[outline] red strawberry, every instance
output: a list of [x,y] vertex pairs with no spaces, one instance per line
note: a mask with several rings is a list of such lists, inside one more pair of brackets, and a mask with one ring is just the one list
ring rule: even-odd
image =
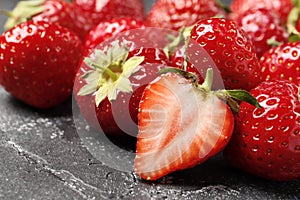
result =
[[223,18],[213,18],[209,19],[201,20],[193,27],[191,34],[187,53],[189,61],[194,65],[202,77],[209,66],[205,64],[208,60],[210,64],[212,59],[220,72],[215,71],[215,74],[221,73],[223,83],[215,83],[219,88],[221,84],[224,84],[227,89],[240,89],[249,90],[258,85],[262,80],[259,74],[260,68],[257,56],[251,41],[243,30],[238,27],[234,22]]
[[118,34],[124,31],[132,29],[143,28],[145,27],[144,23],[135,19],[129,18],[119,18],[117,19],[113,19],[109,21],[104,22],[100,22],[97,26],[90,31],[86,38],[85,42],[84,55],[88,55],[91,51],[93,49],[102,42],[109,38]]
[[32,106],[39,108],[48,108],[56,105],[62,102],[71,95],[76,68],[82,52],[82,45],[78,36],[63,27],[41,21],[40,22],[28,21],[18,25],[1,35],[0,40],[0,84],[10,93],[17,98]]
[[274,180],[288,180],[300,178],[300,113],[299,90],[298,86],[288,81],[276,81],[272,82],[264,82],[251,91],[252,95],[257,98],[263,108],[258,109],[248,104],[241,103],[240,107],[240,111],[236,120],[236,130],[229,145],[225,151],[225,156],[231,164],[243,170],[255,175]]
[[174,73],[165,74],[157,78],[146,87],[139,106],[138,125],[139,132],[137,138],[137,146],[135,162],[135,172],[142,178],[148,180],[156,180],[172,172],[192,167],[205,161],[219,152],[226,146],[230,139],[234,125],[234,118],[229,106],[218,97],[228,94],[223,91],[214,92],[210,91],[212,70],[208,70],[208,75],[206,80],[203,85],[199,85],[194,76],[189,73],[181,72],[184,76]]
[[30,0],[28,1],[20,1],[11,13],[9,18],[5,26],[7,30],[8,29],[13,27],[13,26],[26,21],[30,19],[37,21],[46,21],[52,23],[58,24],[71,30],[83,39],[84,39],[85,35],[81,28],[76,26],[74,22],[74,9],[72,4],[68,2],[61,0]]
[[74,0],[74,8],[75,12],[74,21],[77,27],[82,27],[86,33],[97,25],[101,22],[105,21],[109,21],[113,19],[126,17],[130,17],[134,19],[142,21],[144,18],[144,8],[142,0]]
[[230,17],[234,20],[235,20],[243,13],[250,9],[253,9],[264,8],[270,11],[268,12],[274,13],[279,16],[279,17],[284,23],[288,20],[287,19],[289,13],[293,7],[293,1],[291,0],[233,0],[231,4],[230,3],[230,8],[232,12]]
[[290,43],[286,43],[280,46],[272,48],[263,55],[260,60],[261,69],[261,73],[265,80],[289,80],[298,85],[300,84],[300,59],[299,61],[300,53],[300,42],[294,42]]
[[90,125],[97,129],[101,130],[108,135],[115,135],[136,134],[137,124],[137,115],[139,102],[144,89],[148,83],[157,77],[158,71],[168,65],[168,60],[163,51],[156,48],[145,48],[141,47],[130,51],[126,46],[121,47],[115,44],[111,49],[101,51],[97,49],[88,57],[78,70],[77,77],[74,88],[75,97],[82,113]]
[[251,9],[245,12],[239,16],[236,20],[238,25],[243,28],[243,29],[248,35],[251,39],[259,58],[264,53],[265,52],[272,47],[268,43],[269,39],[282,43],[287,42],[288,36],[287,30],[283,27],[277,15],[264,8],[259,9]]
[[157,0],[149,12],[147,16],[146,21],[149,26],[153,26],[177,30],[185,26],[190,26],[196,23],[199,19],[204,19],[218,15],[222,15],[225,16],[225,11],[213,0]]

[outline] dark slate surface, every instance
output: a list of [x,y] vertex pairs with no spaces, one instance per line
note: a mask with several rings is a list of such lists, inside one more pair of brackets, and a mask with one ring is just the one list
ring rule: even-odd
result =
[[[46,111],[39,111],[27,106],[16,100],[0,88],[0,199],[119,199],[248,199],[300,199],[300,180],[288,182],[273,182],[260,179],[239,171],[228,166],[220,155],[197,167],[167,176],[155,183],[149,183],[141,180],[133,173],[120,172],[104,165],[92,156],[82,143],[78,135],[73,121],[72,108],[72,103],[70,99],[64,104],[54,109]],[[0,9],[11,8],[16,1],[8,0],[0,0]],[[1,17],[1,26],[5,17]]]

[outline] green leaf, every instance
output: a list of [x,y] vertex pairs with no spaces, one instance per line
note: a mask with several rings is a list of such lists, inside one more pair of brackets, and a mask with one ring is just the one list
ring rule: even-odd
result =
[[96,71],[90,70],[92,71],[87,72],[83,77],[87,83],[92,83],[96,82],[97,84],[95,85],[97,85],[99,80],[102,79],[102,73],[98,70],[94,70]]
[[243,90],[225,90],[225,92],[229,97],[242,101],[244,101],[253,105],[258,108],[262,108],[260,104],[258,103],[257,99],[248,92]]
[[[287,28],[289,35],[289,39],[288,37],[289,42],[293,42],[298,41],[300,40],[300,33],[297,31],[296,26],[297,22],[299,18],[300,12],[300,8],[298,7],[294,7],[290,12],[288,16],[287,23]],[[299,4],[299,1],[296,3]]]
[[117,89],[123,92],[130,93],[133,91],[132,85],[130,81],[127,77],[120,76],[117,84]]
[[98,90],[96,94],[95,100],[96,104],[96,106],[100,106],[99,105],[107,96],[109,90],[111,86],[112,85],[105,83],[107,84],[103,84]]
[[16,25],[26,21],[32,18],[32,16],[33,16],[44,11],[43,2],[44,4],[45,0],[28,0],[26,1],[20,1],[16,6],[13,11],[9,14],[10,16],[4,26],[7,31],[9,29]]
[[93,84],[86,84],[86,85],[82,87],[78,93],[78,96],[84,96],[94,93],[97,89],[97,83],[96,86]]
[[108,60],[107,55],[103,54],[105,53],[99,50],[95,50],[95,51],[90,57],[86,57],[85,56],[84,61],[90,68],[95,69],[97,69],[103,72],[110,65],[110,61]]
[[133,57],[132,57],[125,62],[123,66],[123,71],[121,75],[122,76],[123,74],[123,76],[128,78],[133,74],[140,70],[141,69],[137,67],[145,60],[145,57],[143,56],[135,56]]
[[124,62],[127,58],[129,53],[129,51],[125,45],[120,46],[119,44],[115,43],[114,42],[112,49],[111,47],[110,55],[111,57],[111,61],[112,63],[116,63],[120,64]]

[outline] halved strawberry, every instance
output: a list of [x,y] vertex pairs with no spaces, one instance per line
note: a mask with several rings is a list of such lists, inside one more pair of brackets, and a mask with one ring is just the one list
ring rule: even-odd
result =
[[156,180],[172,172],[192,167],[205,161],[219,152],[226,146],[230,139],[234,125],[234,118],[229,106],[218,97],[226,97],[230,94],[225,91],[220,91],[214,92],[210,91],[212,70],[210,69],[206,80],[202,85],[198,85],[194,75],[185,72],[185,77],[175,73],[168,73],[160,76],[147,86],[142,97],[139,108],[138,123],[139,132],[137,138],[137,146],[135,162],[135,172],[142,178],[148,180]]

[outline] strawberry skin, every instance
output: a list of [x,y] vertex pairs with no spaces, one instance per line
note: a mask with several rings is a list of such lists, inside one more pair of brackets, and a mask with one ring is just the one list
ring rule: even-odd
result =
[[298,86],[288,81],[276,81],[264,82],[251,91],[252,95],[257,98],[263,108],[259,109],[245,103],[241,103],[240,107],[240,111],[236,120],[236,130],[224,154],[227,160],[233,165],[252,174],[268,179],[282,181],[300,178],[300,107]]
[[270,11],[268,12],[274,13],[279,16],[283,23],[286,23],[287,19],[289,13],[293,7],[293,1],[291,0],[233,0],[231,4],[230,3],[230,8],[232,12],[230,16],[233,20],[235,20],[243,13],[250,9],[264,8],[268,10]]
[[[222,87],[220,85],[224,84],[226,89],[243,89],[248,91],[258,85],[262,80],[259,74],[260,68],[258,59],[254,48],[251,41],[243,30],[234,22],[230,20],[222,18],[212,18],[210,19],[200,20],[194,27],[191,32],[188,50],[187,50],[189,58],[192,63],[196,68],[200,76],[204,77],[204,74],[207,68],[205,64],[201,65],[199,63],[203,58],[197,61],[197,52],[205,50],[210,58],[205,58],[205,60],[212,60],[220,71],[214,73],[216,74],[221,73],[223,83],[215,83],[217,88]],[[200,48],[196,46],[200,44]]]
[[215,96],[210,94],[204,95],[196,89],[190,81],[175,73],[169,73],[160,76],[147,86],[140,102],[138,118],[138,124],[139,132],[137,138],[137,143],[136,156],[134,165],[136,173],[142,178],[146,180],[156,180],[166,175],[175,171],[190,168],[206,160],[222,150],[229,141],[233,130],[233,124],[234,120],[233,115],[229,107]]
[[76,27],[80,27],[85,34],[86,34],[101,22],[108,21],[114,19],[126,17],[130,17],[137,20],[144,21],[144,6],[142,0],[76,0],[73,2],[74,6],[74,23]]
[[11,94],[22,101],[34,107],[41,108],[49,108],[57,105],[62,102],[72,94],[73,80],[75,76],[75,71],[83,49],[82,44],[77,35],[62,27],[42,21],[37,22],[31,21],[27,21],[16,26],[0,36],[0,84]]
[[251,39],[257,53],[258,57],[262,56],[264,52],[265,52],[272,47],[267,43],[269,39],[275,40],[276,42],[283,43],[287,42],[288,36],[287,32],[282,25],[277,15],[264,8],[258,9],[251,9],[240,15],[236,20],[238,25],[243,28],[243,29]]
[[183,27],[190,26],[196,23],[199,19],[204,19],[218,15],[226,16],[224,10],[220,7],[217,4],[214,0],[157,0],[149,12],[146,18],[146,21],[149,26],[154,26],[158,27],[171,29],[178,30]]
[[131,29],[145,28],[145,26],[144,22],[131,18],[119,18],[117,19],[113,19],[109,21],[101,22],[88,33],[85,40],[84,55],[88,55],[91,51],[93,49],[99,44],[109,38],[115,36],[120,33]]
[[74,0],[73,2],[76,7],[80,8],[85,11],[89,12],[91,16],[95,19],[98,17],[98,19],[105,20],[110,20],[115,18],[124,17],[131,17],[138,20],[143,20],[144,18],[144,5],[142,0]]
[[299,58],[300,54],[300,42],[292,42],[290,43],[286,43],[277,47],[272,48],[263,55],[260,60],[261,69],[261,73],[265,80],[269,81],[270,80],[288,80],[299,86],[300,82],[300,62]]

